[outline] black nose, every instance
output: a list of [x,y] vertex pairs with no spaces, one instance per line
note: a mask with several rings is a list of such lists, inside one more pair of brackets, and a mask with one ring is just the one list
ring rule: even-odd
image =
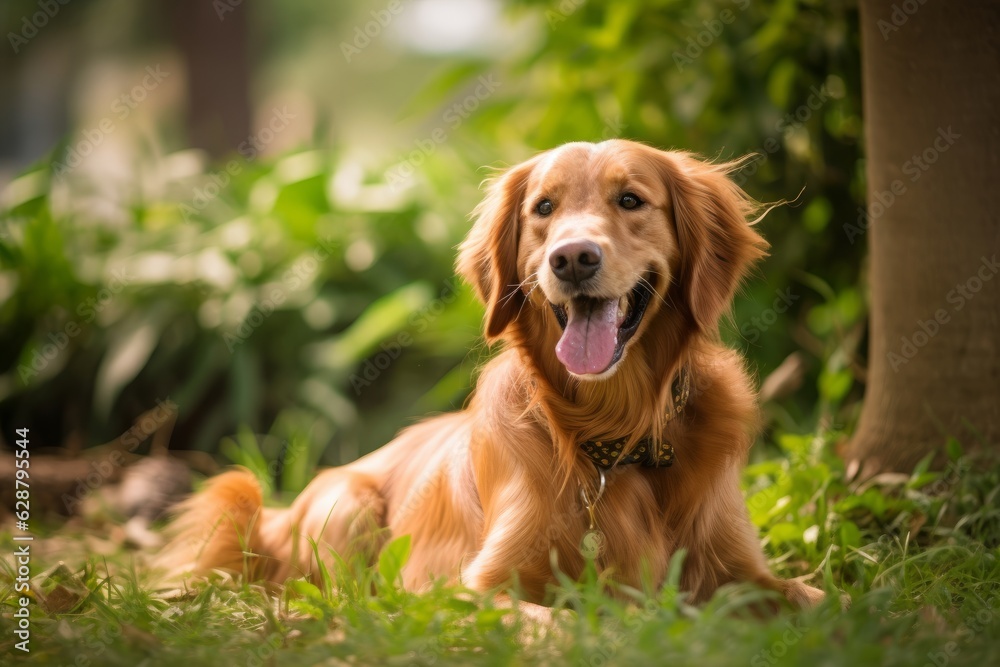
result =
[[600,247],[594,242],[583,239],[571,239],[560,243],[550,252],[549,262],[555,276],[561,280],[577,285],[585,280],[594,276],[600,267],[602,260],[602,253]]

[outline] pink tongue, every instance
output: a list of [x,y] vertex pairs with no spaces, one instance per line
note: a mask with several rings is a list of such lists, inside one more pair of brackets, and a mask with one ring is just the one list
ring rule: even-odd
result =
[[556,347],[556,354],[558,358],[570,372],[580,375],[589,374],[600,374],[610,366],[614,355],[617,342],[618,322],[618,299],[604,301],[578,300],[568,307],[568,321],[562,336]]

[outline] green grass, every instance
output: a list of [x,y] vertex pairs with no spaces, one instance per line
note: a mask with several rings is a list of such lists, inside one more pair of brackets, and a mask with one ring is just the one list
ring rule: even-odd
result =
[[[9,557],[0,576],[0,654],[5,662],[43,665],[411,665],[477,664],[680,665],[920,665],[1000,665],[1000,498],[1000,477],[995,458],[965,456],[951,443],[951,464],[944,472],[928,472],[922,465],[910,476],[890,476],[862,485],[846,481],[843,467],[820,437],[784,436],[779,442],[783,455],[747,468],[748,503],[775,570],[783,576],[807,576],[830,593],[828,603],[812,610],[762,616],[755,612],[766,593],[745,585],[725,587],[707,605],[690,606],[676,586],[681,558],[676,558],[667,584],[658,590],[617,590],[613,596],[593,571],[581,582],[564,581],[553,593],[557,605],[570,610],[559,614],[554,628],[542,628],[467,591],[441,585],[419,595],[398,588],[398,572],[408,552],[408,538],[397,539],[374,567],[364,568],[340,562],[319,587],[299,580],[282,587],[265,587],[220,577],[179,590],[159,591],[147,581],[148,573],[120,548],[101,558],[86,553],[115,543],[106,528],[95,525],[60,529],[36,541],[35,574],[64,560],[66,566],[34,581],[59,611],[47,611],[38,595],[32,603],[32,652],[29,657],[14,649],[12,614],[17,603]],[[838,599],[851,599],[845,610]]]

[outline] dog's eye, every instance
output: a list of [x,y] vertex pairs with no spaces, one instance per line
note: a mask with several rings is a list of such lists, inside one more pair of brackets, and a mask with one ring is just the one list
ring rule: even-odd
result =
[[541,216],[546,216],[550,215],[553,211],[553,206],[551,201],[547,199],[544,199],[538,203],[536,207],[536,212]]
[[643,202],[635,195],[631,193],[626,193],[620,196],[619,204],[622,208],[630,210],[635,209],[641,206]]

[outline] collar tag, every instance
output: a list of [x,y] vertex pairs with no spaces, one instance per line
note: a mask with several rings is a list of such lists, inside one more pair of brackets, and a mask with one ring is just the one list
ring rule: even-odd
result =
[[602,530],[598,527],[596,517],[596,505],[602,496],[606,486],[606,477],[604,468],[598,467],[599,479],[599,487],[595,496],[591,502],[584,486],[580,485],[580,492],[581,500],[589,516],[589,525],[583,536],[580,546],[581,554],[588,560],[595,560],[601,556],[606,549],[606,539]]

